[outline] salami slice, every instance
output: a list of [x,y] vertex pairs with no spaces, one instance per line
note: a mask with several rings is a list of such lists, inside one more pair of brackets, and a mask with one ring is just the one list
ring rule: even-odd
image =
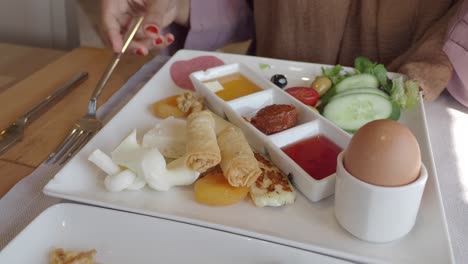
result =
[[174,62],[171,66],[170,70],[170,74],[173,81],[176,85],[183,89],[190,90],[195,90],[193,85],[189,77],[190,74],[197,71],[204,70],[214,67],[224,65],[224,62],[218,58],[214,56],[200,56],[190,60],[178,61]]

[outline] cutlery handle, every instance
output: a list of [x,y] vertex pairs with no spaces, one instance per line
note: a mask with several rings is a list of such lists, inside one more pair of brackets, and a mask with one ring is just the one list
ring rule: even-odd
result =
[[140,15],[137,19],[131,30],[128,33],[125,38],[124,43],[119,53],[114,54],[111,62],[108,66],[106,70],[99,81],[90,99],[88,109],[88,115],[93,116],[96,114],[97,102],[98,97],[99,97],[111,76],[113,72],[117,66],[122,56],[125,52],[137,31],[141,25],[144,17]]
[[29,111],[18,119],[16,123],[22,123],[24,126],[32,120],[36,118],[66,94],[78,83],[84,79],[88,76],[88,72],[80,72],[74,76],[65,83],[61,85],[58,89],[48,96],[41,102],[35,106]]

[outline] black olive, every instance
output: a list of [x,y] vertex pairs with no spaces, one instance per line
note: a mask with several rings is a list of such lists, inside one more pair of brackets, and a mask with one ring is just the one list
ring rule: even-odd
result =
[[282,88],[286,87],[287,83],[287,79],[285,75],[280,74],[276,74],[271,77],[270,81],[276,85],[277,86],[281,88]]

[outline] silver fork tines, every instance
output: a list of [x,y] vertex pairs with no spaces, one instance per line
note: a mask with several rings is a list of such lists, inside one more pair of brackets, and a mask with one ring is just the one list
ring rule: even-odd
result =
[[97,120],[95,116],[86,116],[81,118],[75,123],[73,127],[70,131],[67,136],[55,151],[49,155],[46,163],[57,163],[62,165],[87,143],[101,127],[101,124],[99,120]]
[[57,163],[61,165],[65,163],[87,143],[91,139],[93,135],[101,129],[102,125],[101,121],[97,119],[96,115],[97,105],[97,100],[107,83],[111,75],[120,61],[122,55],[126,50],[143,21],[143,17],[141,15],[136,21],[131,31],[129,31],[124,43],[119,53],[115,53],[110,64],[108,66],[98,83],[89,101],[88,110],[87,114],[78,120],[74,125],[67,136],[54,152],[51,153],[45,163],[53,164]]

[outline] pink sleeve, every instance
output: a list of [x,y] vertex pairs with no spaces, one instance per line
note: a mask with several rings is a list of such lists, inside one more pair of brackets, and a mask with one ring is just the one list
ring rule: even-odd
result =
[[252,12],[246,0],[191,0],[190,19],[190,28],[185,43],[185,48],[189,49],[210,50],[214,50],[232,42],[247,40],[253,36],[253,21]]
[[247,0],[190,0],[190,26],[188,29],[173,23],[168,31],[175,35],[176,41],[167,49],[163,53],[173,54],[179,49],[183,48],[188,49],[212,51],[222,47],[229,43],[248,40],[253,38],[254,27],[252,11]]
[[454,98],[462,104],[468,107],[468,1],[466,0],[462,4],[453,20],[448,32],[448,36],[443,48],[448,57],[449,58],[454,70],[452,79],[447,86],[447,89]]

